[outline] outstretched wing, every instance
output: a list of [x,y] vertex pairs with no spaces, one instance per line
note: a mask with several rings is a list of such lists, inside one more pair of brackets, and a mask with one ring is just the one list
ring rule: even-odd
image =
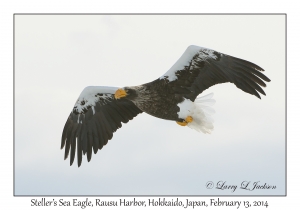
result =
[[63,130],[61,144],[61,149],[65,146],[65,160],[68,156],[70,150],[70,165],[72,165],[74,160],[76,149],[76,143],[77,145],[77,152],[78,168],[81,164],[83,155],[87,154],[87,160],[90,161],[92,154],[92,149],[96,155],[98,149],[101,149],[111,139],[115,131],[122,126],[121,122],[126,123],[142,112],[139,108],[134,105],[131,101],[124,99],[120,99],[116,100],[114,97],[114,93],[119,88],[109,87],[90,86],[85,88],[80,95],[74,106],[73,110],[70,114]]
[[176,93],[180,93],[190,100],[194,101],[196,97],[206,89],[216,84],[228,82],[234,83],[238,88],[250,94],[260,97],[259,93],[266,95],[261,87],[261,86],[266,87],[265,81],[269,83],[270,79],[260,72],[265,70],[253,63],[205,48],[191,45],[186,50],[176,63],[172,66],[170,70],[165,73],[160,79],[164,79],[172,88]]

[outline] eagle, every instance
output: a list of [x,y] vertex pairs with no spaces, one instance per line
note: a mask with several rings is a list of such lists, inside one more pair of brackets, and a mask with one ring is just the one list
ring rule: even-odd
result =
[[88,86],[82,91],[73,108],[66,122],[62,133],[61,144],[61,149],[65,148],[64,158],[67,159],[70,152],[70,166],[74,161],[77,145],[77,163],[79,168],[82,162],[82,156],[86,154],[88,163],[91,160],[92,152],[96,153],[104,147],[113,136],[113,132],[122,127],[122,123],[127,123],[139,114],[144,112],[155,117],[166,120],[174,121],[181,126],[187,126],[203,133],[210,133],[213,128],[213,122],[211,116],[213,112],[211,106],[214,102],[211,94],[199,98],[198,95],[210,87],[217,84],[229,82],[235,84],[236,87],[247,93],[254,95],[260,99],[260,94],[266,95],[262,88],[266,86],[265,82],[270,82],[270,79],[262,73],[263,69],[257,65],[248,61],[221,53],[207,48],[191,45],[186,50],[174,65],[163,75],[157,79],[151,82],[137,86],[118,87],[96,86]]

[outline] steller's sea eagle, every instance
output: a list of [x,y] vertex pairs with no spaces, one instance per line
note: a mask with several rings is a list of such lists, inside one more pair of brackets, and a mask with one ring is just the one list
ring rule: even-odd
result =
[[228,82],[234,83],[237,87],[245,92],[260,98],[259,93],[266,95],[261,87],[266,87],[265,81],[269,83],[270,79],[260,72],[265,71],[260,67],[250,62],[209,49],[192,45],[188,47],[180,58],[166,73],[159,78],[151,82],[138,86],[125,87],[121,88],[116,87],[94,86],[87,87],[83,90],[75,104],[73,109],[68,118],[63,130],[61,142],[61,149],[65,146],[65,153],[64,158],[67,159],[70,150],[70,165],[72,165],[74,160],[77,144],[77,152],[78,168],[81,164],[83,155],[87,154],[87,160],[90,161],[92,156],[92,150],[96,154],[98,150],[102,148],[113,137],[113,133],[125,123],[132,119],[140,113],[144,112],[158,118],[174,121],[183,126],[188,126],[204,133],[209,133],[213,129],[212,120],[210,116],[212,110],[208,105],[213,104],[212,94],[199,98],[196,97],[208,88],[216,84]]

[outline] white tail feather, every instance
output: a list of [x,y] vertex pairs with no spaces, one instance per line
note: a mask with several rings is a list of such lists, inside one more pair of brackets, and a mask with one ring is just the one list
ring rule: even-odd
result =
[[213,94],[214,93],[210,93],[210,94],[197,98],[194,102],[194,108],[192,118],[193,116],[193,121],[190,123],[188,123],[188,126],[193,129],[194,129],[199,132],[207,133],[211,133],[214,127],[213,124],[213,118],[210,116],[215,113],[214,109],[210,106],[212,106],[215,104],[215,100],[213,98],[212,100]]

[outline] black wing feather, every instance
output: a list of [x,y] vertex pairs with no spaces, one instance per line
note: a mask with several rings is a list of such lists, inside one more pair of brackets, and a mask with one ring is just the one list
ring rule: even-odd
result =
[[99,129],[103,136],[102,143],[103,144],[102,147],[107,144],[107,142],[109,138],[107,132],[108,134],[108,130],[107,130],[105,125],[103,121],[100,119],[102,118],[101,113],[98,113],[99,117],[99,118],[98,122],[100,126],[99,125]]
[[[264,95],[266,94],[260,86],[265,87],[266,85],[264,81],[269,82],[271,80],[262,73],[263,69],[257,65],[248,61],[227,55],[211,50],[199,47],[199,51],[195,54],[189,62],[189,65],[184,66],[183,70],[177,70],[175,73],[177,79],[169,82],[169,86],[171,86],[175,93],[181,94],[185,97],[194,101],[197,96],[205,90],[214,85],[222,83],[230,82],[235,84],[240,89],[259,98],[260,98],[259,92]],[[208,51],[213,54],[208,56]]]
[[87,127],[85,123],[83,124],[82,125],[81,137],[81,141],[82,151],[84,155],[85,155],[87,151]]
[[93,148],[94,154],[96,154],[98,150],[100,142],[97,132],[97,129],[95,119],[93,119],[93,122],[91,128],[92,126],[93,141]]
[[92,141],[92,136],[90,126],[88,127],[87,140],[87,161],[89,162],[91,160],[92,154],[92,145],[93,147],[92,143],[93,139]]
[[82,147],[82,140],[81,136],[82,136],[81,134],[82,126],[80,123],[79,128],[77,131],[77,160],[78,166],[80,166],[82,161],[82,152],[83,154]]
[[73,112],[71,112],[64,127],[62,134],[61,148],[65,147],[65,159],[67,158],[70,152],[70,166],[74,162],[76,150],[77,152],[77,162],[79,168],[82,162],[82,155],[87,155],[87,160],[90,161],[92,157],[92,152],[97,153],[98,149],[102,149],[113,136],[113,133],[119,128],[123,126],[121,122],[126,123],[142,112],[141,110],[134,105],[131,101],[124,99],[120,99],[116,100],[112,94],[111,97],[104,100],[100,100],[93,106],[88,106],[82,109],[82,113],[79,113],[74,106]]

